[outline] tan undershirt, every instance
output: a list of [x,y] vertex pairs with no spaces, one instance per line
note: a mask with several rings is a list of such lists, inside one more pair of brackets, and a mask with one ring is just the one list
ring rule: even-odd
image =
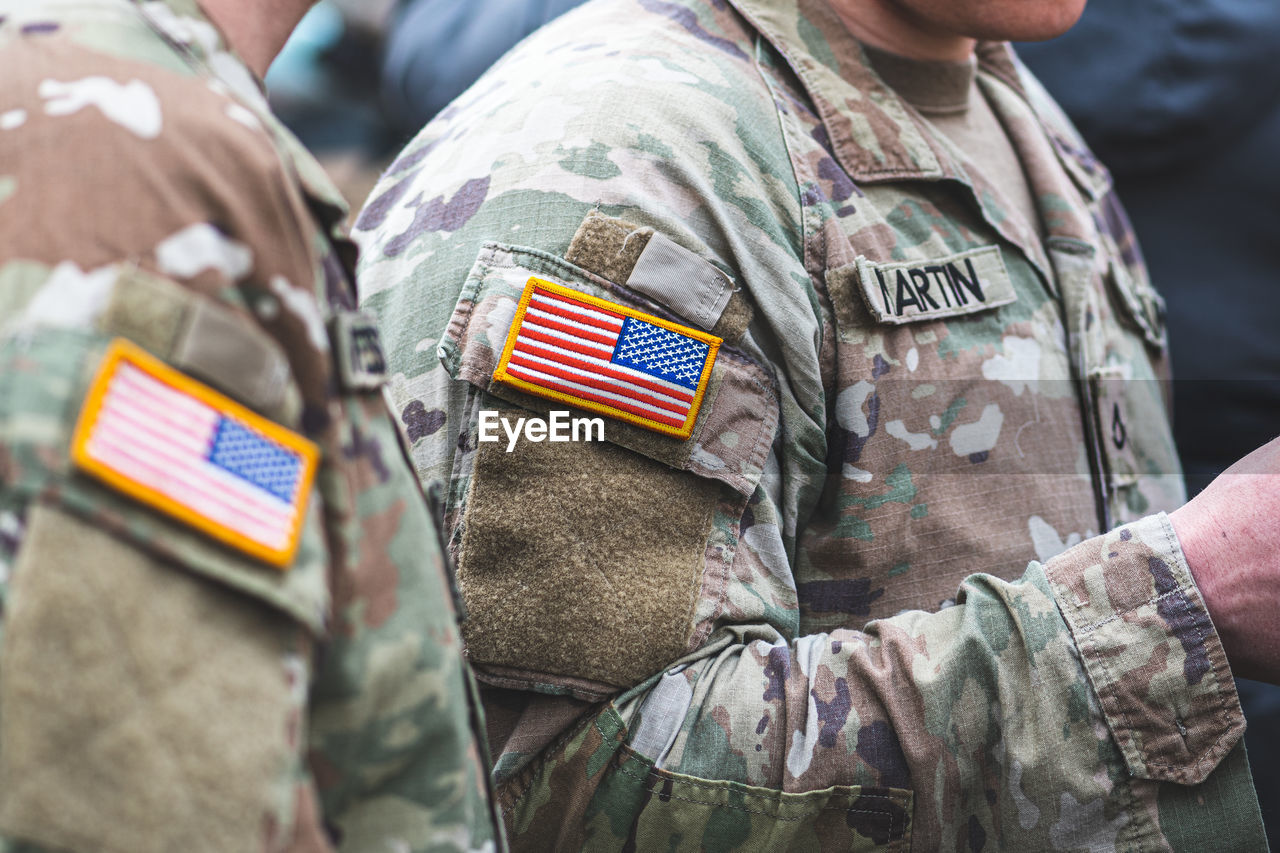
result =
[[863,45],[870,63],[886,84],[921,114],[959,150],[1033,228],[1042,238],[1044,233],[1036,203],[1017,153],[978,84],[975,58],[965,62],[949,62],[914,60]]

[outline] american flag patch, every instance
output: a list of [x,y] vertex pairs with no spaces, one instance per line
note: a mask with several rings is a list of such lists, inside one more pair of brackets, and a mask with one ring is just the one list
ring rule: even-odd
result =
[[687,439],[691,434],[722,339],[534,277],[525,286],[494,380],[534,394],[627,421],[655,431]]
[[288,568],[298,545],[307,501],[318,458],[318,450],[310,441],[266,419],[155,358],[128,341],[119,338],[110,345],[84,404],[72,443],[72,460],[82,469],[137,500],[178,519],[239,550],[278,567]]

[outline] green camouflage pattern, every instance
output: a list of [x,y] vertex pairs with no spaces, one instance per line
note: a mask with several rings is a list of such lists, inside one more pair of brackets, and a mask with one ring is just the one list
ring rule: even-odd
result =
[[[386,173],[357,221],[363,304],[379,314],[392,372],[390,390],[422,481],[446,487],[446,525],[471,619],[464,628],[490,716],[500,800],[515,849],[1264,850],[1266,845],[1239,738],[1244,725],[1224,655],[1164,512],[1185,500],[1162,392],[1167,369],[1161,308],[1108,175],[1005,44],[978,45],[978,80],[1023,163],[1045,230],[1041,236],[960,151],[881,81],[825,0],[594,0],[532,36],[424,129]],[[706,549],[681,633],[659,623],[624,626],[646,639],[613,646],[651,674],[626,684],[599,662],[616,611],[687,590],[636,582],[668,531],[626,531],[637,565],[612,563],[574,585],[534,558],[544,537],[565,537],[589,553],[617,532],[583,529],[579,516],[650,500],[643,481],[580,483],[578,468],[611,450],[585,443],[556,468],[527,440],[510,452],[478,441],[479,412],[519,406],[536,414],[559,408],[491,381],[523,286],[531,275],[693,326],[699,320],[630,280],[655,233],[731,277],[750,321],[720,324],[726,338],[695,433],[684,443],[608,420],[609,443],[720,488],[715,504],[673,503],[671,515],[706,517]],[[995,246],[1015,300],[969,314],[877,323],[865,302],[877,268],[930,266]],[[540,533],[512,540],[505,558],[468,562],[478,526],[516,523],[531,514]],[[504,465],[543,478],[504,503],[482,479]],[[939,298],[904,285],[897,302]],[[546,581],[567,592],[547,601],[534,586]]]
[[[235,732],[217,742],[139,743],[118,752],[129,719],[95,718],[75,683],[47,711],[74,717],[89,732],[82,743],[70,736],[48,765],[69,765],[91,793],[62,812],[49,810],[76,794],[33,778],[8,781],[0,792],[0,850],[10,853],[125,850],[402,851],[494,851],[505,847],[489,794],[487,756],[474,681],[465,662],[450,577],[433,521],[379,387],[351,387],[333,362],[330,319],[355,311],[354,246],[344,235],[346,205],[320,167],[269,111],[258,81],[192,0],[0,1],[0,640],[0,661],[20,637],[5,631],[27,613],[21,592],[44,566],[25,550],[35,516],[107,532],[144,563],[159,566],[209,595],[208,612],[227,606],[263,623],[283,640],[258,652],[277,671],[284,708],[238,708],[230,695],[200,706],[183,684],[155,684],[148,704],[175,708],[189,728],[227,735],[224,718],[249,720],[242,743],[280,745],[287,756],[269,777],[250,780],[262,795],[236,825],[216,825],[212,792],[239,773],[243,750]],[[111,337],[130,336],[162,359],[176,359],[196,311],[234,325],[257,353],[277,354],[285,369],[245,404],[318,443],[322,456],[298,555],[284,573],[233,551],[74,470],[68,455],[72,430],[90,380]],[[40,713],[46,695],[19,687],[16,669],[0,672],[0,775],[30,733],[4,724]],[[126,622],[113,626],[120,648],[183,648],[183,636],[144,635]],[[216,387],[240,386],[235,351],[210,360],[205,378]],[[103,612],[164,606],[165,600],[120,603],[106,593]],[[204,661],[175,661],[186,678],[198,683]],[[186,763],[187,775],[172,783],[168,766]]]

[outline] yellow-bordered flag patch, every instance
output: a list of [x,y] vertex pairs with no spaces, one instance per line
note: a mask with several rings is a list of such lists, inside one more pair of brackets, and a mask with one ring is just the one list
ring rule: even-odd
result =
[[685,439],[691,435],[721,342],[721,338],[534,277],[526,283],[494,380],[544,398],[556,400]]
[[313,443],[169,366],[122,338],[110,344],[82,409],[71,447],[72,460],[82,469],[129,496],[198,529],[228,545],[275,566],[287,569],[297,548],[319,452]]

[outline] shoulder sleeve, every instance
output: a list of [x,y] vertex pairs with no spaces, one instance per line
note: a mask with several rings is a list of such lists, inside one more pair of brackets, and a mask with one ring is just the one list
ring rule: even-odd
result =
[[57,34],[47,39],[23,38],[5,46],[7,77],[2,86],[14,108],[6,114],[13,128],[0,133],[0,158],[10,192],[0,207],[0,256],[50,267],[69,263],[85,273],[113,265],[133,266],[164,276],[225,305],[281,343],[308,402],[320,404],[326,378],[315,366],[323,361],[324,340],[318,312],[300,307],[315,300],[321,275],[319,233],[269,137],[249,110],[218,90],[206,79],[144,62],[93,52]]
[[[319,579],[296,624],[246,598],[173,569],[206,552],[218,552],[217,543],[159,535],[135,551],[117,543],[110,555],[133,578],[187,595],[186,610],[174,609],[171,596],[130,592],[152,612],[123,638],[147,651],[141,677],[158,679],[156,657],[177,664],[193,645],[157,643],[150,631],[200,610],[201,594],[217,603],[220,622],[203,625],[199,635],[209,646],[244,621],[268,622],[269,642],[225,638],[216,660],[226,678],[252,653],[255,677],[270,682],[272,705],[239,684],[236,696],[205,697],[177,678],[168,694],[188,729],[205,726],[200,743],[222,756],[200,772],[229,771],[217,791],[244,788],[231,803],[242,811],[224,824],[253,839],[225,842],[229,848],[284,845],[294,830],[297,844],[327,850],[340,832],[343,850],[367,850],[393,842],[408,850],[481,848],[499,836],[488,810],[483,737],[474,715],[448,580],[430,518],[378,393],[345,393],[332,382],[325,300],[345,305],[325,284],[333,248],[271,138],[252,113],[205,79],[140,61],[97,54],[57,36],[0,45],[4,113],[0,142],[0,276],[6,287],[5,304],[30,307],[9,285],[40,295],[61,281],[66,286],[53,306],[45,350],[57,351],[65,326],[91,331],[103,305],[77,303],[76,295],[98,293],[131,269],[192,301],[216,305],[224,324],[250,327],[284,353],[290,369],[275,380],[297,382],[303,405],[292,426],[322,445],[323,459],[307,527],[308,577]],[[191,791],[169,775],[140,786],[124,763],[115,775],[122,800],[137,791],[188,797]],[[113,843],[132,850],[163,842],[191,826],[170,814],[161,842],[129,839],[150,824],[118,818]],[[55,629],[53,604],[29,615],[20,634],[5,633],[6,660],[16,637],[34,648]],[[96,493],[93,542],[111,538],[106,518],[124,498]],[[251,592],[287,575],[244,561],[235,568]],[[134,297],[130,321],[139,329],[162,315],[165,305]],[[26,415],[5,408],[0,439],[5,453],[26,450],[7,427]],[[139,531],[169,530],[138,507],[119,512]],[[228,814],[209,809],[198,836],[218,838]],[[245,776],[272,762],[271,789],[244,784]],[[66,562],[83,561],[85,538],[60,546]],[[64,847],[73,822],[54,819],[45,826]],[[60,459],[66,435],[54,433],[41,461]],[[253,723],[266,734],[237,737],[235,727]],[[30,539],[19,546],[28,564],[39,557]],[[118,617],[116,595],[95,622]],[[86,825],[102,826],[113,819],[106,806]],[[267,820],[248,810],[270,798]],[[53,742],[52,716],[36,746]],[[22,567],[27,589],[43,573]],[[272,749],[244,759],[268,735]],[[50,782],[35,794],[58,796]],[[107,658],[117,646],[108,642],[98,651]],[[210,671],[188,659],[189,673]],[[32,358],[5,353],[28,367]],[[28,751],[26,768],[40,761]]]

